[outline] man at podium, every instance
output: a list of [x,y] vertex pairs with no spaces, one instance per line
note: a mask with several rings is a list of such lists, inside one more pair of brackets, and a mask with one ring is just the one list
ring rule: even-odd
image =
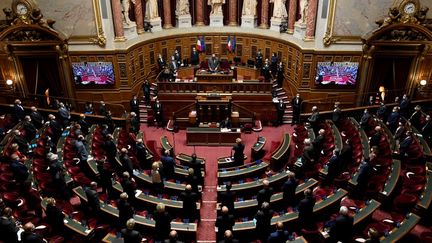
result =
[[231,129],[232,125],[231,126],[231,122],[229,118],[230,117],[226,117],[226,119],[222,121],[221,120],[220,126],[221,130],[223,128],[227,129]]
[[219,68],[219,64],[220,64],[218,59],[215,54],[212,54],[212,56],[208,61],[208,63],[209,71],[213,73],[217,72],[218,68]]

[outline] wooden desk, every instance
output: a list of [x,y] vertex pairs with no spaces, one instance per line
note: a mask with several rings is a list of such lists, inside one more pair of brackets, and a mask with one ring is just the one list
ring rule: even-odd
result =
[[263,149],[266,143],[266,139],[267,138],[259,136],[258,141],[252,146],[251,151],[251,156],[253,161],[260,159],[264,156],[265,152]]
[[203,82],[212,82],[216,83],[221,82],[231,82],[233,79],[234,78],[233,73],[231,70],[223,71],[218,71],[214,73],[209,72],[206,70],[201,70],[203,69],[199,70],[195,73],[195,77],[198,83]]
[[231,131],[227,132],[223,132],[218,128],[187,128],[186,137],[187,135],[187,144],[190,145],[218,146],[231,146],[235,145],[236,138],[241,138],[241,133],[239,128],[234,132]]
[[160,139],[161,144],[163,151],[162,150],[162,155],[164,154],[167,149],[172,157],[173,155],[174,157],[175,153],[173,147],[170,143],[167,137],[168,136],[162,136]]
[[260,175],[264,173],[268,166],[268,163],[264,162],[260,162],[262,163],[247,166],[247,167],[243,168],[239,168],[235,170],[225,170],[219,171],[217,175],[218,181],[220,183],[224,181],[229,181],[238,179],[242,178],[242,179],[246,178],[250,178],[254,176]]
[[261,74],[260,75],[261,70],[255,68],[251,68],[246,66],[239,66],[235,67],[237,70],[237,77],[235,77],[239,80],[258,80],[258,79]]
[[411,213],[410,213],[405,220],[400,223],[400,227],[397,227],[391,230],[387,236],[380,239],[381,242],[388,243],[398,242],[401,238],[410,232],[420,220],[420,217],[415,214]]
[[289,155],[289,150],[291,142],[291,139],[288,133],[287,133],[283,135],[281,144],[280,145],[272,155],[271,160],[271,166],[274,170],[278,170],[282,168],[282,166],[284,166]]
[[177,77],[175,78],[183,80],[185,79],[189,80],[191,79],[193,80],[196,68],[196,66],[193,66],[189,67],[180,67],[177,71]]
[[401,161],[393,159],[393,163],[391,168],[392,170],[385,184],[383,190],[378,194],[384,198],[388,198],[393,191],[396,186],[400,176],[401,168]]
[[427,171],[426,174],[427,181],[426,181],[424,190],[420,197],[420,199],[416,206],[416,209],[420,211],[421,213],[425,213],[428,209],[430,206],[432,199],[432,171]]

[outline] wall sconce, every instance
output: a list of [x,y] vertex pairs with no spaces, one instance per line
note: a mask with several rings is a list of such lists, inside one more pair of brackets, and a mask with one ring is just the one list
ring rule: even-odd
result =
[[420,95],[423,96],[425,95],[425,88],[427,84],[427,80],[424,79],[419,81],[419,85],[417,86],[417,90]]
[[13,80],[9,79],[7,79],[6,82],[7,85],[12,88],[13,82]]
[[419,83],[421,87],[422,87],[426,86],[427,82],[427,81],[423,79],[423,81],[422,79]]

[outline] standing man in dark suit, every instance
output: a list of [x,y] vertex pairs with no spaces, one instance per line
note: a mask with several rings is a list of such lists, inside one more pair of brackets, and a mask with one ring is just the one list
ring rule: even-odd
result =
[[166,150],[165,149],[164,154],[161,158],[162,165],[164,176],[165,174],[166,179],[172,179],[174,176],[175,170],[175,166],[176,164],[174,158],[170,156],[170,150]]
[[282,62],[279,62],[279,64],[277,66],[276,74],[278,87],[283,87],[284,75],[284,66]]
[[3,211],[3,212],[0,218],[0,229],[2,233],[0,235],[0,240],[2,240],[2,242],[7,242],[16,243],[18,242],[17,233],[19,229],[18,228],[15,223],[15,222],[12,217],[12,209],[8,207],[6,207]]
[[166,212],[164,203],[160,203],[156,205],[156,210],[153,217],[155,221],[155,239],[156,241],[160,241],[164,240],[168,238],[171,230],[171,217],[168,212]]
[[317,131],[319,127],[318,127],[320,120],[320,116],[319,111],[317,106],[313,106],[312,109],[312,113],[310,117],[308,118],[307,119],[314,131],[314,132],[318,132]]
[[197,210],[197,206],[196,204],[198,199],[198,195],[192,191],[192,187],[191,185],[187,185],[184,192],[182,192],[180,196],[183,202],[183,210],[184,214],[185,214],[183,218],[189,217],[190,221],[192,222],[197,219],[199,220],[199,211]]
[[334,105],[334,109],[332,115],[332,119],[333,123],[337,126],[339,125],[339,122],[341,118],[342,112],[339,106],[340,104],[340,102],[336,102]]
[[84,164],[86,160],[87,161],[89,155],[85,143],[85,139],[83,135],[79,135],[76,141],[75,142],[75,148],[77,155],[76,155]]
[[30,116],[25,116],[24,121],[22,125],[25,132],[25,136],[26,140],[30,142],[31,140],[35,138],[37,131],[36,127],[34,125],[31,120]]
[[304,228],[308,230],[316,228],[315,227],[315,222],[313,213],[313,209],[315,205],[316,201],[315,197],[310,189],[306,189],[304,192],[305,198],[301,200],[298,206],[298,208],[299,216],[298,214],[299,224],[300,228]]
[[279,126],[283,124],[283,119],[285,112],[286,106],[282,99],[279,99],[279,103],[277,105],[277,122],[278,126]]
[[48,115],[49,126],[52,130],[53,132],[52,139],[54,143],[58,143],[57,142],[61,135],[63,131],[63,128],[61,124],[57,121],[55,116],[51,114]]
[[400,143],[399,147],[399,151],[400,155],[404,157],[408,157],[409,156],[408,153],[410,151],[408,151],[413,141],[414,140],[412,131],[406,131],[405,137]]
[[369,122],[371,118],[372,120],[372,117],[369,112],[368,109],[365,109],[363,114],[360,120],[360,125],[362,129],[366,132],[370,130],[371,128],[369,126]]
[[237,138],[236,141],[236,145],[233,146],[232,149],[234,152],[234,165],[236,166],[243,165],[244,159],[244,150],[245,146],[243,144],[241,139],[239,138]]
[[215,71],[216,73],[219,68],[219,64],[220,64],[218,59],[215,54],[212,54],[212,56],[208,61],[208,63],[209,71],[213,73],[214,73]]
[[255,65],[256,69],[260,70],[263,66],[263,56],[260,49],[259,51],[258,49],[258,51],[255,58]]
[[255,230],[257,235],[261,242],[265,242],[267,240],[271,230],[271,220],[273,216],[274,211],[270,209],[270,204],[266,201],[262,203],[260,210],[256,213],[255,217],[254,217],[256,221]]
[[347,243],[352,242],[353,230],[353,224],[354,220],[353,219],[349,214],[348,208],[345,206],[341,206],[340,208],[339,215],[336,219],[333,226],[330,229],[329,236],[330,234],[330,242],[338,242]]
[[85,192],[87,199],[88,212],[92,213],[95,216],[99,216],[100,214],[100,206],[99,195],[97,191],[97,183],[93,181],[93,182],[90,183],[90,187],[85,189]]
[[369,181],[372,176],[374,170],[372,164],[369,162],[371,161],[375,158],[375,154],[371,153],[369,158],[364,158],[364,160],[362,163],[361,167],[360,167],[357,179],[357,188],[356,192],[352,195],[357,195],[358,199],[362,199],[362,198],[366,191],[368,186]]
[[163,70],[164,69],[166,64],[165,61],[160,53],[158,55],[157,61],[159,69],[159,72]]
[[382,102],[381,101],[380,106],[377,111],[376,114],[379,119],[384,120],[385,116],[386,116],[387,108],[384,102]]
[[33,123],[37,129],[40,129],[43,125],[45,123],[44,118],[37,110],[38,109],[34,106],[32,106],[30,116]]
[[140,243],[142,240],[142,236],[138,231],[134,230],[135,222],[135,220],[131,218],[131,219],[128,220],[126,224],[126,228],[121,230],[121,234],[123,239],[124,239],[124,242],[133,243]]
[[400,115],[406,118],[408,117],[410,102],[410,101],[407,95],[405,94],[404,94],[401,100],[399,105],[400,109]]
[[270,182],[266,179],[264,180],[263,181],[263,188],[259,191],[258,192],[257,196],[258,208],[261,208],[262,203],[265,202],[270,202],[270,199],[274,192],[273,188],[271,187],[270,186]]
[[288,172],[288,177],[287,181],[283,184],[282,188],[284,205],[285,209],[287,207],[295,207],[297,203],[295,192],[298,185],[298,181],[296,180],[295,175],[293,172]]
[[47,198],[46,200],[47,204],[45,212],[46,214],[46,219],[55,232],[60,233],[61,233],[64,227],[64,223],[63,221],[65,216],[60,208],[56,206],[56,202],[54,198]]
[[13,116],[16,123],[24,119],[25,115],[25,111],[22,105],[21,106],[21,101],[18,99],[16,99],[14,103],[14,109]]
[[265,59],[265,61],[263,67],[261,69],[261,76],[263,76],[265,81],[268,82],[271,80],[271,70],[270,63],[268,59]]
[[131,132],[134,132],[132,133],[137,134],[139,132],[140,128],[140,123],[138,115],[134,112],[131,112],[130,115],[130,126]]
[[70,113],[67,107],[61,102],[59,105],[58,111],[60,119],[61,119],[63,126],[63,127],[67,127],[69,125],[69,121],[71,117]]
[[151,168],[151,162],[149,161],[147,161],[147,156],[148,152],[144,144],[142,139],[137,139],[136,142],[135,149],[137,158],[139,162],[141,168],[146,170],[150,170]]
[[157,124],[157,126],[163,126],[163,109],[162,105],[159,100],[156,100],[156,103],[154,105],[154,112]]
[[139,100],[137,96],[135,94],[132,99],[130,101],[130,111],[132,112],[136,112],[134,113],[139,114]]
[[181,55],[180,52],[176,49],[174,53],[174,58],[177,64],[178,69],[181,65],[182,63]]
[[133,165],[131,160],[128,154],[128,150],[126,148],[122,148],[120,152],[120,154],[119,159],[122,166],[122,172],[127,172],[130,174],[128,175],[133,175]]
[[199,64],[199,54],[194,46],[191,53],[190,61],[191,65],[195,66]]
[[107,136],[107,140],[105,142],[103,146],[103,150],[104,149],[109,163],[114,166],[115,165],[116,165],[115,161],[117,154],[117,149],[116,145],[113,140],[112,134],[108,134]]
[[81,126],[81,130],[85,136],[86,135],[87,135],[89,131],[90,125],[85,119],[86,118],[84,114],[80,114],[80,119],[76,122]]
[[292,99],[292,104],[291,102],[293,109],[293,124],[299,124],[300,122],[300,116],[302,105],[302,99],[300,98],[300,94],[296,94],[296,97]]
[[225,186],[226,190],[220,194],[221,202],[221,206],[226,206],[231,214],[235,215],[235,211],[234,202],[236,197],[236,193],[233,191],[231,191],[232,186],[231,182],[227,182]]
[[179,67],[177,60],[176,61],[175,56],[171,56],[171,60],[170,61],[169,66],[171,73],[175,75],[176,74]]
[[123,190],[128,196],[128,202],[132,204],[136,203],[135,202],[135,191],[137,187],[135,182],[134,180],[129,173],[125,171],[125,172],[122,173],[122,177],[120,183],[122,186]]
[[415,111],[411,116],[409,119],[409,121],[413,127],[414,126],[419,132],[421,129],[421,121],[423,114],[421,108],[422,107],[418,105],[414,107]]
[[221,209],[221,215],[217,217],[215,225],[217,228],[217,232],[218,238],[222,238],[226,230],[231,230],[235,223],[235,221],[234,217],[226,206],[223,206]]
[[268,239],[268,243],[274,243],[287,242],[289,239],[289,232],[286,230],[284,230],[284,226],[282,222],[277,222],[276,225],[276,231],[270,234],[269,238]]
[[150,105],[150,100],[151,88],[150,84],[147,79],[146,79],[143,85],[143,88],[142,86],[145,102],[146,105]]
[[133,218],[134,212],[134,210],[130,203],[128,201],[128,194],[125,192],[124,192],[120,194],[120,198],[117,202],[117,207],[119,211],[119,224],[120,228],[123,228],[126,223],[129,219]]
[[341,161],[346,162],[346,161],[340,159],[340,150],[338,149],[334,149],[333,151],[333,155],[329,160],[327,164],[327,174],[324,181],[323,182],[324,185],[328,185],[332,183],[335,178],[340,174],[341,170]]
[[324,134],[325,136],[325,131],[324,129],[320,129],[318,132],[318,135],[312,142],[313,147],[315,151],[313,152],[317,155],[320,155],[324,145],[325,139]]
[[99,115],[102,116],[106,116],[107,114],[107,112],[108,110],[104,101],[100,101],[99,111]]
[[99,174],[99,181],[102,188],[102,193],[106,193],[109,199],[114,197],[114,192],[112,184],[113,174],[111,170],[108,169],[108,165],[109,163],[104,160],[97,160],[96,163],[97,163],[97,167]]
[[279,60],[277,54],[274,52],[273,52],[271,57],[271,61],[270,68],[272,75],[276,75],[277,70],[277,66],[279,62]]
[[232,125],[231,126],[231,122],[228,116],[222,121],[221,120],[220,127],[220,128],[224,128],[231,129]]
[[391,114],[389,116],[386,124],[392,133],[394,133],[398,125],[399,120],[400,116],[398,107],[394,107]]

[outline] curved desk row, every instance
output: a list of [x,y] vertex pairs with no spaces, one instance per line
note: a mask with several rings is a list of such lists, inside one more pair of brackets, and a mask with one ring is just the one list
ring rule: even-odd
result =
[[[189,155],[182,153],[181,153],[176,156],[177,161],[178,159],[182,165],[190,166],[191,164],[192,157]],[[203,165],[205,165],[205,159],[203,158],[197,157],[197,162],[199,162]]]
[[378,125],[382,127],[384,131],[387,138],[388,143],[389,141],[390,148],[392,152],[396,150],[396,142],[392,133],[386,125],[381,120],[377,119],[375,119],[375,122],[379,124]]
[[363,154],[364,158],[369,158],[370,149],[369,146],[369,140],[364,130],[359,124],[353,117],[351,117],[349,118],[352,123],[358,130],[357,130],[359,133],[362,145],[363,150]]
[[258,176],[263,174],[267,168],[268,167],[268,163],[264,162],[260,162],[243,168],[239,168],[234,170],[223,170],[218,172],[217,175],[218,183],[224,182],[225,181],[229,181],[238,179],[251,178],[254,176]]
[[286,163],[289,156],[289,150],[291,142],[290,134],[286,133],[282,136],[282,141],[280,145],[275,151],[272,155],[270,164],[272,168],[277,170],[282,168]]

